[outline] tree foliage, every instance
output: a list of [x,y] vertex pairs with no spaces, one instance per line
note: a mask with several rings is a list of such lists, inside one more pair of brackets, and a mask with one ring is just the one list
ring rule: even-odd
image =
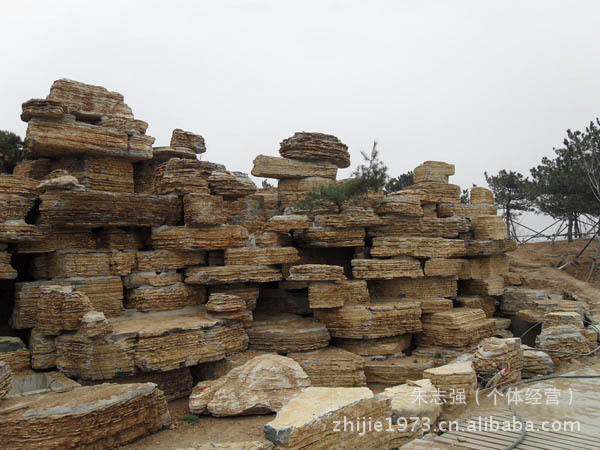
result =
[[495,175],[488,175],[487,171],[484,174],[487,184],[494,194],[495,200],[502,210],[507,227],[507,233],[516,237],[514,226],[514,221],[522,212],[534,210],[531,198],[531,182],[521,174],[512,170],[508,171],[502,169]]
[[359,165],[353,173],[354,178],[361,180],[366,184],[367,188],[376,191],[381,191],[384,187],[388,179],[387,171],[388,169],[386,165],[379,159],[379,152],[377,149],[377,142],[374,140],[372,149],[370,155],[363,151],[360,152],[363,158],[363,163]]
[[298,203],[296,207],[302,210],[312,210],[316,208],[335,206],[339,212],[345,203],[358,203],[369,191],[369,186],[364,179],[357,178],[353,178],[337,183],[333,183],[307,193],[306,198]]
[[385,185],[385,193],[389,193],[399,191],[408,187],[414,184],[413,171],[409,171],[405,173],[393,178],[388,179]]
[[14,167],[22,158],[22,151],[24,143],[22,139],[19,136],[12,132],[4,130],[0,130],[0,158],[1,156],[0,167],[1,171],[7,172],[11,172]]

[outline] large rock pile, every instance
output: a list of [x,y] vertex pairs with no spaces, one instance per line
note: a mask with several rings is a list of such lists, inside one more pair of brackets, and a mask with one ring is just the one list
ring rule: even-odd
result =
[[[9,363],[12,372],[55,369],[85,384],[155,382],[169,399],[189,395],[195,375],[194,411],[221,415],[281,411],[267,433],[277,445],[292,447],[318,441],[317,447],[331,445],[335,436],[314,434],[312,422],[292,419],[282,406],[290,397],[283,388],[264,405],[250,395],[280,386],[268,383],[269,361],[280,357],[268,354],[262,365],[251,359],[269,353],[288,356],[290,392],[306,386],[359,387],[370,381],[395,385],[429,376],[434,385],[472,387],[472,370],[431,372],[466,350],[471,350],[499,329],[493,316],[509,269],[505,253],[514,248],[487,188],[472,188],[469,203],[460,203],[460,187],[448,183],[455,166],[429,160],[414,170],[414,185],[393,194],[371,193],[359,201],[313,208],[302,201],[310,191],[336,183],[337,170],[351,165],[347,146],[336,137],[318,133],[297,133],[281,143],[280,157],[260,155],[254,161],[252,175],[278,179],[278,188],[258,189],[246,174],[229,171],[223,165],[199,159],[207,150],[203,137],[194,133],[175,128],[169,146],[153,147],[154,138],[146,135],[147,123],[135,118],[121,94],[74,81],[57,80],[46,98],[24,102],[22,119],[28,123],[26,157],[11,174],[0,174],[0,276],[10,288],[10,327],[24,339],[2,337],[0,341],[0,360]],[[342,394],[337,406],[325,405],[316,414],[326,422],[344,412],[390,416],[389,401],[373,397],[369,390],[333,391],[312,388],[298,402],[298,407],[321,396]],[[367,444],[348,436],[347,445],[385,446],[383,435]]]

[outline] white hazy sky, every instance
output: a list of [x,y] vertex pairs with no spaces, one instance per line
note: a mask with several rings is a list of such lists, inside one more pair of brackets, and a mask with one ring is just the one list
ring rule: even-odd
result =
[[[0,127],[24,135],[26,127],[19,118],[22,101],[46,96],[53,80],[64,77],[101,85],[124,94],[136,117],[149,122],[148,134],[156,137],[156,145],[168,145],[172,129],[178,127],[204,135],[208,150],[203,159],[224,163],[229,169],[249,172],[256,154],[278,155],[279,142],[299,130],[333,133],[349,146],[354,167],[360,160],[360,150],[369,150],[374,139],[378,141],[381,156],[393,176],[411,169],[426,159],[454,162],[457,174],[452,181],[465,187],[473,183],[485,185],[483,173],[513,168],[524,173],[562,142],[566,128],[582,128],[600,113],[600,2],[596,0],[360,1],[341,0],[267,1],[22,1],[2,1],[0,92]],[[340,173],[341,178],[352,173],[349,168]]]

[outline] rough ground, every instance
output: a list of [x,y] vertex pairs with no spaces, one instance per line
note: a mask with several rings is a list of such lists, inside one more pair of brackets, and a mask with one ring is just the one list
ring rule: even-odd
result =
[[[536,288],[544,289],[550,292],[560,294],[570,293],[580,296],[600,309],[600,265],[596,270],[590,283],[583,282],[589,269],[591,261],[599,241],[594,241],[577,261],[578,265],[571,265],[562,270],[553,267],[560,262],[574,261],[576,254],[587,244],[587,239],[580,239],[570,243],[560,240],[553,245],[549,242],[531,243],[520,246],[510,255],[512,270],[520,274],[526,283]],[[190,415],[188,409],[188,398],[172,401],[169,406],[174,423],[170,428],[140,440],[123,448],[128,449],[173,449],[194,447],[208,442],[230,442],[265,439],[261,427],[274,418],[274,414],[231,418],[216,418],[208,416],[195,417]],[[600,368],[600,355],[572,361],[559,367],[557,374],[594,366]],[[380,392],[384,387],[376,385],[370,385],[375,392]],[[478,408],[468,409],[474,413]],[[463,416],[466,411],[460,411]],[[454,414],[447,418],[454,418]]]

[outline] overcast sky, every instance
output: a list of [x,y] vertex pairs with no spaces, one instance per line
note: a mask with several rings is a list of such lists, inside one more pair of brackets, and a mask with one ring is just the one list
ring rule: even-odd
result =
[[[122,93],[138,118],[149,122],[148,134],[156,137],[156,145],[168,145],[172,129],[180,127],[204,135],[208,149],[203,159],[224,163],[229,169],[249,172],[256,154],[278,155],[279,142],[297,131],[318,131],[336,135],[350,147],[353,168],[360,160],[360,150],[368,150],[377,139],[381,156],[393,176],[411,169],[424,160],[443,160],[457,165],[453,182],[467,188],[472,183],[484,185],[483,172],[513,169],[525,173],[562,142],[566,128],[580,129],[600,114],[600,2],[596,0],[352,1],[347,0],[261,1],[35,1],[3,1],[0,31],[1,69],[0,127],[24,135],[26,126],[19,118],[22,101],[46,96],[53,80],[65,77],[103,86]],[[349,176],[351,168],[340,172],[340,177]]]

